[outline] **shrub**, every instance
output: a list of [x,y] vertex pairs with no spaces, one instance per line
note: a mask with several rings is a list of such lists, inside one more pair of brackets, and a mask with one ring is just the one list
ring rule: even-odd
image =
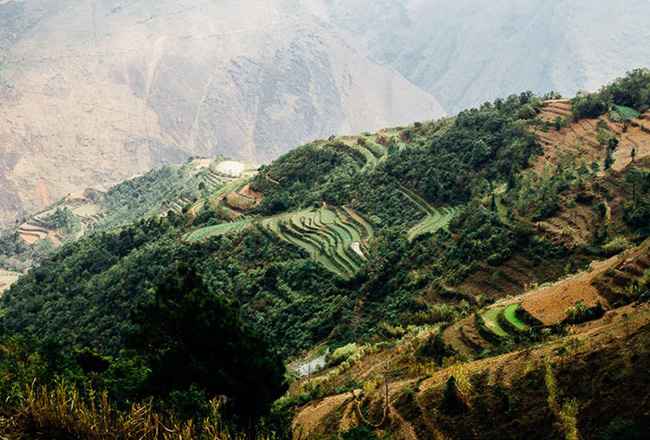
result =
[[631,246],[626,237],[620,236],[613,239],[603,246],[602,247],[602,253],[606,256],[612,256],[618,254],[623,251],[630,248]]
[[567,318],[567,322],[574,324],[576,324],[596,319],[602,317],[605,311],[601,303],[599,301],[594,307],[586,307],[581,301],[577,301],[574,306],[567,308],[566,312]]
[[331,361],[336,365],[341,363],[350,358],[354,355],[358,353],[358,348],[355,343],[351,343],[335,350],[332,354]]

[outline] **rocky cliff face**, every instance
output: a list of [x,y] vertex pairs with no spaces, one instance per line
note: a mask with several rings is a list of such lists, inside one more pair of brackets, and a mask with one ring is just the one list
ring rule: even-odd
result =
[[356,132],[444,115],[435,99],[371,56],[362,45],[294,0],[219,1],[199,0],[143,0],[138,2],[61,0],[4,1],[0,1],[0,192],[0,225],[7,224],[23,212],[39,209],[53,199],[90,184],[120,179],[166,163],[177,162],[189,156],[222,154],[250,162],[266,162],[298,144],[335,133]]
[[447,111],[451,113],[524,90],[542,93],[555,91],[571,97],[580,89],[592,91],[635,68],[648,67],[650,62],[650,28],[647,24],[650,19],[650,2],[643,0],[616,2],[601,0],[453,0],[360,0],[356,1],[332,0],[328,9],[321,9],[321,13],[362,40],[371,52],[394,67],[410,80],[435,96]]

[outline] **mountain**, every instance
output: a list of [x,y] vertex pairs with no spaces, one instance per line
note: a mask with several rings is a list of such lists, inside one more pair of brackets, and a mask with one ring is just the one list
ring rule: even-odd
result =
[[572,97],[579,90],[594,91],[601,85],[637,67],[645,65],[650,57],[650,47],[645,43],[650,37],[650,31],[646,25],[650,17],[650,4],[643,0],[614,3],[601,0],[507,0],[496,2],[477,0],[405,0],[357,1],[331,0],[326,8],[314,9],[359,38],[373,54],[394,67],[407,78],[435,96],[449,114],[527,89],[542,94],[553,91]]
[[411,84],[391,68],[379,62],[355,40],[291,0],[260,0],[253,3],[173,0],[130,2],[34,0],[0,1],[0,225],[12,222],[19,215],[39,210],[78,188],[122,179],[165,164],[177,163],[193,155],[212,156],[219,154],[254,163],[268,162],[293,146],[335,133],[373,130],[386,125],[439,117],[444,113],[433,97]]
[[[650,268],[650,70],[638,69],[593,93],[553,100],[525,91],[443,119],[314,141],[296,148],[256,170],[234,161],[200,159],[154,171],[112,187],[103,195],[68,198],[0,237],[2,261],[20,260],[45,243],[52,247],[0,299],[0,366],[6,373],[0,382],[1,432],[55,432],[60,425],[77,437],[143,423],[142,413],[161,426],[185,419],[209,429],[225,393],[237,414],[266,414],[259,433],[284,438],[456,438],[533,436],[542,429],[548,438],[619,438],[648,431],[648,333]],[[89,206],[104,213],[95,230],[84,237],[72,229],[67,244],[51,240]],[[36,226],[49,229],[36,241],[25,240]],[[283,359],[291,385],[283,382]],[[185,438],[202,438],[189,428]]]

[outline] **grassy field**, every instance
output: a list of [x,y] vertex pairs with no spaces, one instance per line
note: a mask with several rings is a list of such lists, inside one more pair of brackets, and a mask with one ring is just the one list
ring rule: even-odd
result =
[[503,307],[495,307],[487,310],[482,316],[488,329],[497,335],[503,337],[508,337],[509,335],[503,327],[498,323],[498,317],[504,309]]
[[525,324],[516,316],[516,312],[520,305],[518,304],[513,304],[506,307],[503,312],[506,320],[515,327],[520,330],[524,331],[530,328]]

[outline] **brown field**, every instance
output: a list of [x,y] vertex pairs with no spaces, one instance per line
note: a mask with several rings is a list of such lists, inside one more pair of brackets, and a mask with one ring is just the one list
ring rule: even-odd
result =
[[[544,148],[544,154],[537,159],[533,167],[534,172],[541,172],[547,164],[553,166],[559,161],[558,153],[567,154],[572,154],[578,158],[584,158],[589,165],[594,159],[600,164],[602,169],[606,151],[600,144],[598,140],[598,131],[596,125],[600,119],[609,125],[608,132],[618,138],[620,142],[613,155],[615,161],[611,168],[615,171],[621,171],[631,164],[632,160],[631,156],[632,148],[636,149],[636,159],[639,160],[650,156],[650,135],[640,128],[627,124],[613,122],[605,115],[597,119],[582,119],[577,122],[570,122],[569,126],[557,131],[552,125],[546,133],[538,129],[534,131],[540,137],[540,142]],[[538,116],[542,120],[553,122],[557,116],[566,116],[570,113],[571,107],[568,100],[549,101]],[[643,124],[642,120],[637,121]]]
[[587,307],[593,307],[600,303],[606,308],[610,307],[607,300],[601,296],[592,284],[594,278],[620,260],[615,257],[592,271],[585,272],[577,276],[526,294],[522,303],[522,308],[545,326],[555,325],[563,321],[566,317],[566,310],[579,301]]
[[547,100],[541,112],[538,116],[538,118],[544,121],[554,122],[557,116],[564,117],[568,116],[571,111],[571,107],[570,100],[566,99],[562,99],[558,100]]
[[[488,387],[513,387],[531,372],[543,370],[544,360],[554,364],[570,368],[563,355],[566,349],[571,350],[572,359],[591,359],[596,352],[616,356],[625,344],[625,339],[638,332],[645,331],[650,320],[650,304],[634,304],[607,312],[601,319],[576,326],[572,335],[542,343],[531,349],[518,351],[462,364],[430,370],[424,375],[421,369],[404,367],[406,346],[417,345],[415,339],[407,339],[387,353],[369,354],[345,376],[365,380],[371,379],[381,372],[386,362],[391,362],[394,379],[389,379],[389,406],[388,419],[378,432],[389,432],[396,438],[430,438],[437,439],[450,438],[444,431],[440,423],[433,423],[440,417],[439,408],[443,387],[450,376],[463,376],[469,378],[486,377]],[[353,425],[362,424],[357,414],[356,405],[351,391],[312,401],[297,410],[293,422],[295,440],[324,438],[341,433]],[[366,396],[370,404],[369,415],[382,414],[384,386],[378,386]],[[415,395],[417,410],[404,416],[404,407],[397,404],[407,388]],[[539,401],[546,403],[546,390],[542,388],[528,392],[538,393]]]

